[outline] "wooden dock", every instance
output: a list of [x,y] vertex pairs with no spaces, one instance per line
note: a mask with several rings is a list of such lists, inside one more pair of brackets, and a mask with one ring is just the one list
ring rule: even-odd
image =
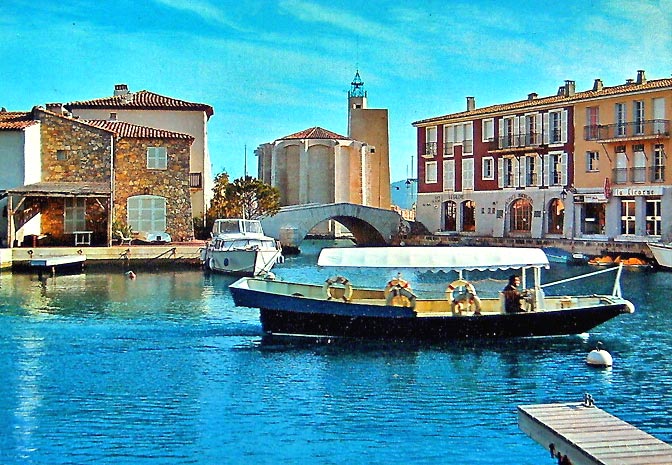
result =
[[592,398],[588,395],[586,400],[582,403],[526,405],[518,407],[518,421],[520,429],[550,452],[558,464],[575,465],[653,465],[672,464],[672,446],[598,408],[593,405]]

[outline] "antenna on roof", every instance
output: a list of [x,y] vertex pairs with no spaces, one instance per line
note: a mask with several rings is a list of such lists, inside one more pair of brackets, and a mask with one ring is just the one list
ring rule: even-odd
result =
[[244,146],[244,179],[248,178],[247,177],[247,156],[246,143]]

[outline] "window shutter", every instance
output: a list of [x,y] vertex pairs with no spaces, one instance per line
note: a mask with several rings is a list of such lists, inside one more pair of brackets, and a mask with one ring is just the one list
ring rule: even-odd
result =
[[543,119],[543,126],[542,130],[543,134],[543,143],[548,145],[549,141],[549,115],[548,113],[544,113],[542,117]]
[[504,184],[503,180],[504,174],[503,163],[503,159],[499,157],[497,166],[498,168],[498,186],[499,188],[503,188]]
[[541,155],[536,155],[537,158],[535,162],[536,178],[536,185],[538,186],[542,186],[543,184],[542,172],[546,171],[542,169],[543,159]]
[[514,176],[513,177],[514,188],[515,187],[519,187],[520,185],[519,162],[518,158],[514,157],[511,159]]
[[550,159],[551,157],[547,154],[546,153],[543,157],[543,185],[546,186],[550,186]]
[[560,159],[561,169],[561,185],[568,185],[567,169],[567,165],[568,155],[565,153],[559,155]]
[[561,112],[561,132],[562,130],[561,141],[564,143],[566,143],[568,139],[568,112],[566,109]]
[[522,186],[527,186],[527,158],[529,157],[524,156],[520,158],[521,162],[520,171],[520,180],[519,184]]
[[499,140],[498,145],[499,149],[503,147],[502,141],[503,143],[504,129],[504,121],[501,117],[498,121],[499,132],[498,133]]

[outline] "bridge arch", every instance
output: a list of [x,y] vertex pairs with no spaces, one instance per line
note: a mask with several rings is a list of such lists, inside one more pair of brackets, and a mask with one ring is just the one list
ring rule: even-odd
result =
[[358,245],[367,246],[378,246],[391,244],[402,229],[408,226],[405,220],[396,212],[389,210],[348,203],[336,203],[334,204],[309,204],[284,207],[274,216],[262,218],[262,225],[266,234],[275,238],[281,242],[284,247],[299,249],[301,243],[308,234],[310,230],[320,223],[327,220],[334,220],[346,227],[353,235]]

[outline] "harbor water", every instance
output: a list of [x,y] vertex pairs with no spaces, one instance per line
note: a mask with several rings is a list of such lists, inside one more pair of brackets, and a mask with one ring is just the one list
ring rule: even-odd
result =
[[[668,443],[672,442],[672,272],[625,270],[621,282],[624,296],[634,302],[637,313],[617,317],[588,334],[498,341],[476,340],[430,344],[403,342],[282,342],[263,339],[257,309],[235,308],[228,287],[235,279],[198,270],[138,271],[136,280],[128,279],[121,268],[41,279],[29,274],[0,273],[0,462],[4,464],[296,464],[389,464],[502,463],[554,465],[548,453],[518,429],[516,405],[581,401],[585,392],[593,395],[596,405]],[[304,252],[273,269],[279,279],[320,283],[334,274],[346,275],[354,284],[382,288],[392,276],[383,271],[317,269],[317,250],[328,242],[303,244]],[[404,276],[419,294],[442,295],[453,274],[412,272]],[[610,292],[614,277],[611,273],[549,289],[548,294]],[[615,360],[611,369],[596,369],[585,364],[586,356],[600,340]],[[499,291],[505,284],[506,272],[490,278],[473,273],[468,277],[484,295]],[[554,264],[542,274],[546,283],[595,269],[590,268]]]

